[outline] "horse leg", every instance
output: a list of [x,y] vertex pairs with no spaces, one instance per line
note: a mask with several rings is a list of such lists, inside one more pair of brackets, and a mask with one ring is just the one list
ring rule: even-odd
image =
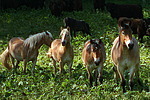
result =
[[68,64],[70,77],[71,79],[72,71],[71,73],[72,63],[70,63]]
[[98,70],[96,68],[94,71],[95,82],[95,86],[97,86],[97,82],[98,74]]
[[65,73],[64,68],[64,64],[61,60],[59,63],[60,71],[60,73]]
[[100,84],[102,84],[103,79],[102,74],[103,65],[101,65],[98,69],[99,76],[98,76]]
[[76,37],[76,30],[74,30],[74,37]]
[[13,73],[14,75],[14,72],[17,72],[17,69],[15,65],[15,60],[11,55],[10,58],[12,63]]
[[125,93],[126,92],[125,87],[126,84],[125,79],[123,74],[124,70],[122,67],[118,66],[117,65],[117,70],[121,80],[121,85],[123,89],[123,93]]
[[19,69],[18,64],[21,62],[17,60],[16,63],[15,68],[16,72],[18,67]]
[[142,86],[142,84],[139,77],[139,68],[137,68],[135,74],[136,77],[139,85]]
[[140,91],[144,90],[143,89],[143,86],[141,80],[140,82],[139,73],[139,67],[136,69],[135,76],[137,79],[138,83],[141,87]]
[[19,68],[18,64],[21,62],[17,60],[16,64],[16,68]]
[[[144,35],[143,30],[143,29],[138,26],[137,29],[138,39],[142,44],[143,40],[143,35],[144,37],[143,33]],[[141,34],[141,32],[142,32],[142,33]]]
[[32,61],[33,65],[32,63],[32,75],[33,75],[35,67],[37,60],[38,59],[36,59]]
[[52,57],[54,68],[54,73],[56,76],[56,62]]
[[12,66],[15,70],[16,69],[15,62],[15,60],[11,55],[10,59],[11,57]]
[[138,34],[138,39],[142,44],[143,40],[143,36],[140,32],[140,34]]
[[114,65],[113,69],[114,73],[114,78],[118,85],[119,78],[119,75],[117,71],[117,69]]
[[131,92],[133,89],[134,84],[133,81],[133,77],[136,69],[134,68],[136,67],[131,67],[130,72],[129,81],[129,85]]
[[92,75],[92,70],[88,67],[90,66],[85,66],[87,67],[88,77],[90,83],[90,87],[92,87],[93,78]]
[[71,35],[72,38],[73,36],[73,31],[74,30],[70,29]]
[[24,61],[24,73],[26,73],[26,69],[27,61],[26,59],[22,60]]

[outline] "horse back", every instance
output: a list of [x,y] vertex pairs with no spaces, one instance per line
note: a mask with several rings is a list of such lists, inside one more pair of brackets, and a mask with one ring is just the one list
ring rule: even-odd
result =
[[21,58],[22,55],[23,45],[24,40],[22,38],[18,37],[14,38],[12,38],[9,42],[9,44],[8,49],[11,55],[12,56],[16,59],[18,60],[22,60],[22,56]]
[[9,47],[7,48],[11,49],[15,49],[19,47],[21,46],[19,45],[22,45],[24,41],[22,38],[16,37],[17,38],[12,38],[9,42]]

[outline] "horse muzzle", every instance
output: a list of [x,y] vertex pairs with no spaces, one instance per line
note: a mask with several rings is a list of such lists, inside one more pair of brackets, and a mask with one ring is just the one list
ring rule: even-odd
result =
[[129,50],[133,49],[134,45],[133,43],[129,44],[128,45]]
[[100,60],[99,62],[94,62],[97,67],[100,63]]
[[126,45],[129,50],[133,49],[134,45],[133,41],[132,40],[128,40],[127,42],[126,40]]
[[95,58],[94,61],[94,62],[97,67],[100,63],[100,59],[99,58]]
[[64,40],[62,43],[62,46],[65,46],[66,44],[66,42]]

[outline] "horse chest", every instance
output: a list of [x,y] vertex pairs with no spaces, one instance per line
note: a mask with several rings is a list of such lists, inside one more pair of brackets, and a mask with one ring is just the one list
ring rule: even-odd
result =
[[126,66],[127,67],[132,66],[133,62],[131,58],[133,58],[128,54],[130,53],[124,53],[121,58],[121,64],[122,66]]
[[29,53],[28,56],[29,60],[35,60],[33,59],[37,58],[38,54],[38,51],[33,51]]
[[71,61],[72,59],[70,55],[68,54],[65,55],[67,56],[62,57],[62,60],[65,62]]
[[90,64],[89,63],[89,68],[92,70],[96,69],[100,66],[96,66],[94,62]]
[[72,52],[73,50],[71,48],[67,49],[63,49],[65,48],[61,49],[63,48],[60,49],[54,53],[53,52],[53,57],[56,61],[60,61],[67,62],[71,61],[73,57]]

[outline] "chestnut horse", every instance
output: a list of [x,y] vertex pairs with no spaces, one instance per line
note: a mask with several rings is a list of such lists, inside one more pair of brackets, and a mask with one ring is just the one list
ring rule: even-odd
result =
[[47,52],[48,56],[48,57],[52,58],[54,67],[54,71],[56,75],[56,62],[59,62],[60,72],[60,73],[65,72],[64,69],[64,65],[67,64],[69,68],[69,72],[71,77],[71,69],[73,62],[74,55],[73,50],[73,46],[71,45],[71,41],[70,28],[68,27],[63,29],[61,26],[61,31],[60,33],[61,39],[55,39],[52,43],[50,48],[49,49],[48,54]]
[[[90,82],[90,86],[92,86],[92,83],[95,79],[95,84],[97,87],[97,80],[98,78],[101,84],[102,82],[102,75],[103,65],[106,59],[106,55],[104,46],[103,42],[99,39],[90,39],[92,40],[88,40],[85,44],[82,52],[82,59],[84,64],[85,64],[88,74],[88,78]],[[92,72],[94,69],[94,76],[92,76]]]
[[126,84],[124,74],[125,70],[129,69],[130,76],[129,77],[129,82],[130,90],[133,90],[133,79],[134,73],[138,79],[139,84],[140,84],[139,75],[139,73],[140,61],[139,48],[138,43],[136,39],[132,37],[132,31],[128,24],[124,24],[122,21],[120,28],[119,36],[114,40],[112,49],[111,50],[111,56],[112,60],[115,65],[115,67],[113,68],[115,72],[115,77],[117,80],[120,76],[121,81],[121,85],[123,89],[123,92],[126,92],[125,87],[125,82]]
[[[12,38],[9,42],[7,49],[0,55],[2,62],[2,63],[6,68],[11,69],[14,67],[15,69],[17,68],[20,61],[23,61],[24,63],[24,72],[26,72],[26,68],[27,62],[31,61],[33,62],[32,69],[32,73],[33,75],[33,71],[37,61],[38,51],[39,48],[44,44],[48,45],[49,46],[50,46],[53,39],[52,34],[50,32],[46,31],[46,32],[39,33],[31,36],[25,40],[19,37]],[[10,57],[11,58],[12,64],[12,65],[11,67],[8,63]],[[16,65],[15,63],[15,59],[17,60]]]

